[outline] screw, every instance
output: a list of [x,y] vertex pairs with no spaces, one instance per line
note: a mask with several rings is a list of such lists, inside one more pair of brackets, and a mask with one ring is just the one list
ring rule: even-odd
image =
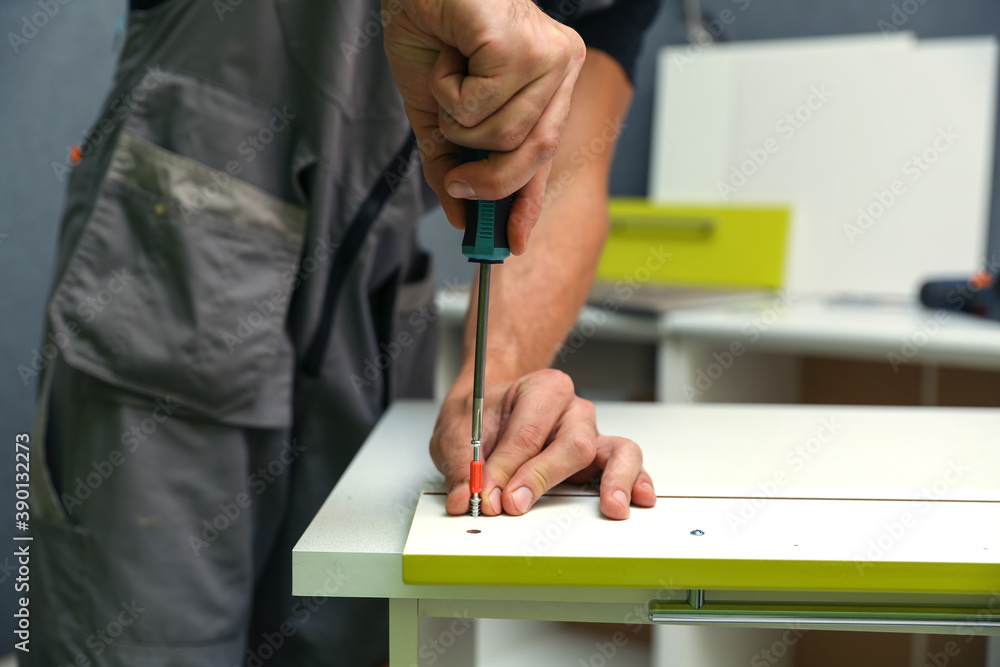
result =
[[480,498],[478,493],[473,494],[471,502],[471,513],[472,517],[478,517],[480,513],[479,509],[480,505]]
[[695,529],[690,532],[691,535],[696,536],[701,536],[705,534],[704,531],[703,531],[699,529]]

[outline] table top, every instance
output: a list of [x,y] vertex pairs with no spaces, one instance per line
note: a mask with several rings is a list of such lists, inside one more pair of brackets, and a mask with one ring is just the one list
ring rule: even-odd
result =
[[669,311],[660,320],[661,335],[688,340],[752,344],[754,350],[872,357],[884,360],[891,354],[929,364],[947,364],[986,368],[1000,368],[1000,323],[961,313],[930,310],[911,302],[895,301],[853,301],[816,297],[799,297],[781,292],[755,300]]
[[[752,292],[707,294],[703,291],[645,289],[624,300],[607,286],[596,286],[590,302],[580,313],[579,327],[593,327],[597,338],[627,342],[657,342],[670,339],[751,344],[754,350],[886,359],[886,355],[895,354],[907,360],[917,355],[918,362],[1000,370],[1000,323],[965,314],[927,309],[913,301],[896,298],[854,300],[842,297]],[[443,321],[457,327],[463,322],[469,298],[466,290],[445,290],[438,293],[436,303]]]
[[[631,301],[618,298],[606,303],[602,300],[586,304],[582,309],[577,320],[577,325],[585,330],[592,326],[594,334],[598,339],[627,342],[656,342],[658,338],[658,312],[635,308]],[[448,326],[463,327],[470,302],[470,296],[468,288],[440,289],[435,296],[434,306],[440,314],[441,321]],[[692,303],[690,299],[679,303]]]
[[1000,409],[713,405],[597,404],[601,431],[629,436],[641,444],[660,499],[655,510],[633,508],[630,520],[617,523],[601,518],[596,496],[562,486],[523,517],[445,517],[440,476],[431,465],[426,446],[437,411],[431,402],[399,402],[383,418],[294,549],[293,591],[307,595],[332,578],[338,582],[332,594],[383,597],[440,597],[443,588],[492,587],[497,598],[516,598],[532,587],[550,591],[554,599],[572,599],[582,590],[598,587],[649,589],[704,587],[785,590],[935,591],[960,593],[989,590],[1000,578],[1000,495],[1000,448],[994,447],[1000,428]]

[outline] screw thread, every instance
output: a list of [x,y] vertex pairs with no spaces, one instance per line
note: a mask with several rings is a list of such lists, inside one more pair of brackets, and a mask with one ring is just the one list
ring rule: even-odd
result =
[[480,499],[476,493],[472,498],[471,503],[471,513],[472,517],[478,517],[479,513]]

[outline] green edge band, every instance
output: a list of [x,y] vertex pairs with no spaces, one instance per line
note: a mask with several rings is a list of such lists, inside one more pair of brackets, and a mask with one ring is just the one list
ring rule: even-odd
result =
[[402,579],[406,584],[508,586],[587,587],[756,590],[851,591],[929,593],[985,593],[1000,586],[1000,564],[980,563],[931,563],[844,561],[784,561],[701,559],[638,559],[511,556],[440,556],[403,554]]

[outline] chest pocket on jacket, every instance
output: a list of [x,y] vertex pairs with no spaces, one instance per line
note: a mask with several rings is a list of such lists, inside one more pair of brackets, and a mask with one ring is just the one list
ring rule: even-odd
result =
[[68,364],[119,387],[156,396],[169,395],[192,408],[216,417],[252,403],[275,364],[306,224],[306,211],[228,174],[168,150],[128,130],[128,123],[120,134],[97,198],[49,303],[49,314],[54,328],[71,334],[63,352]]

